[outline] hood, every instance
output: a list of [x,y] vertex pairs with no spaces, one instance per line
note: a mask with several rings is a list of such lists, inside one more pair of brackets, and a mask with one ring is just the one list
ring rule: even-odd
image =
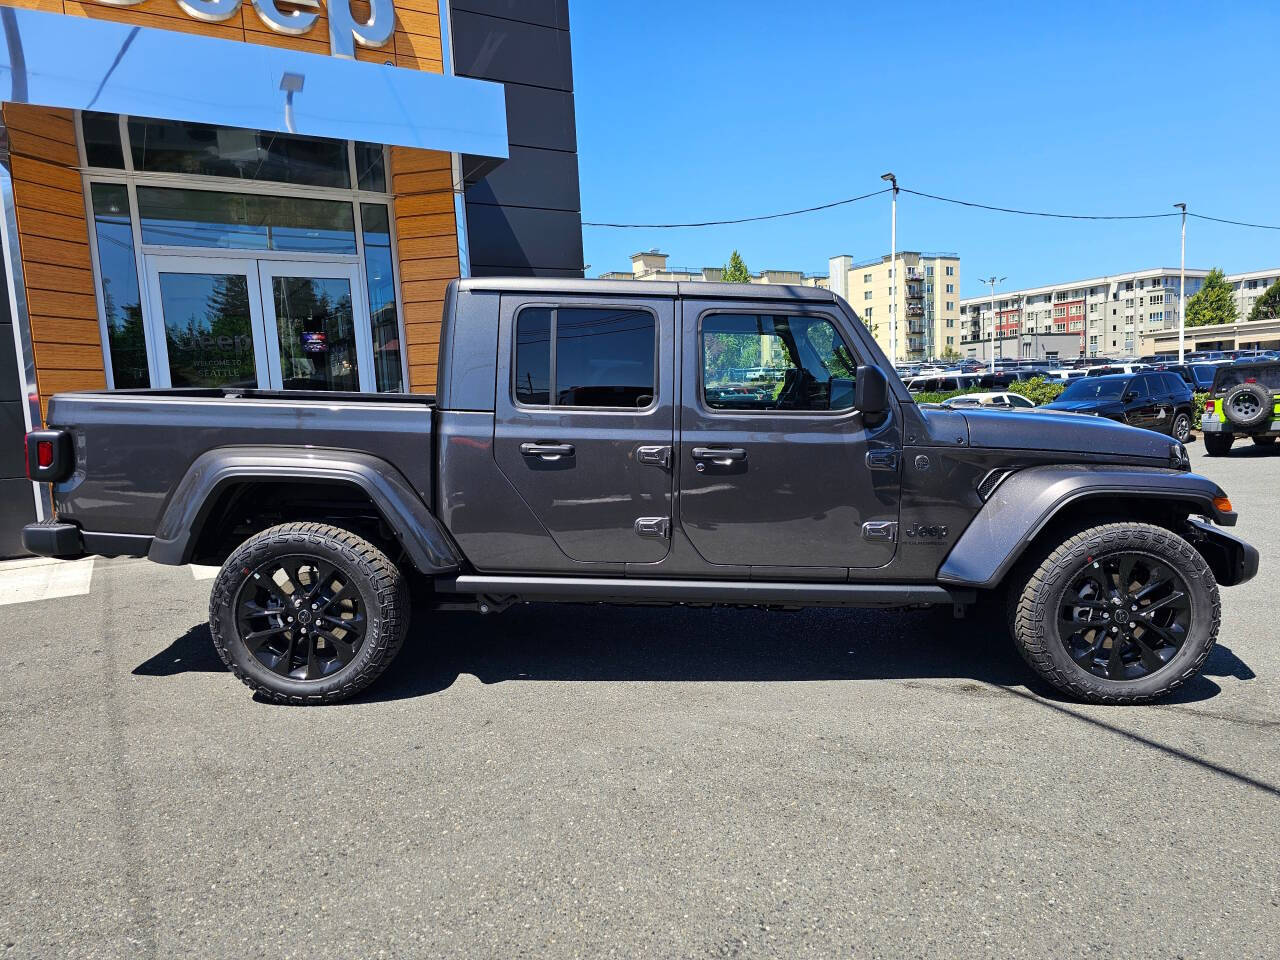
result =
[[1057,411],[1091,413],[1114,405],[1114,401],[1090,399],[1080,400],[1059,400],[1043,405],[1038,409],[1053,411]]
[[1027,450],[1149,458],[1167,465],[1177,442],[1153,431],[1129,426],[1099,417],[1064,415],[1039,408],[1020,412],[964,409],[960,412],[969,425],[969,446],[999,449]]

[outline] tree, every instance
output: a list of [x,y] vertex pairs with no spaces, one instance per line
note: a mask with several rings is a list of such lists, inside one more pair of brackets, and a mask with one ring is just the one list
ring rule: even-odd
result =
[[1222,269],[1214,268],[1207,276],[1200,290],[1188,299],[1186,307],[1186,325],[1190,327],[1232,323],[1238,318],[1233,286],[1227,282]]
[[731,254],[728,264],[724,266],[721,278],[722,282],[741,283],[751,283],[751,274],[736,248]]
[[951,363],[957,362],[962,359],[962,355],[952,346],[946,346],[938,359]]
[[1280,318],[1280,279],[1278,279],[1256,301],[1247,318],[1248,321],[1263,320],[1268,320]]

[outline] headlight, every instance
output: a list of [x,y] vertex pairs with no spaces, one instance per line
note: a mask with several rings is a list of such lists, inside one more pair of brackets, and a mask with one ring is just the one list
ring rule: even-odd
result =
[[1184,444],[1180,442],[1174,442],[1170,448],[1170,465],[1175,469],[1183,471],[1190,471],[1191,467],[1189,455],[1187,450]]

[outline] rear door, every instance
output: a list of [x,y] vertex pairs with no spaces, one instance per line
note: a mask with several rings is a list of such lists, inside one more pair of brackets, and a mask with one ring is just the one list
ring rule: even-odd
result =
[[1144,375],[1137,375],[1131,380],[1126,389],[1126,395],[1133,397],[1125,403],[1126,422],[1131,425],[1151,429],[1160,429],[1160,403],[1159,396],[1160,386],[1155,377]]
[[502,297],[494,444],[494,455],[501,471],[533,511],[556,544],[570,559],[586,562],[655,562],[666,556],[669,546],[672,489],[671,452],[674,439],[674,300],[661,298],[537,297],[506,294]]
[[679,510],[683,531],[703,559],[712,565],[749,565],[782,576],[789,567],[799,576],[834,576],[843,568],[882,566],[894,558],[899,504],[900,433],[896,414],[872,432],[854,406],[854,381],[858,363],[857,342],[838,311],[829,304],[743,303],[685,300],[681,303],[681,426],[678,452]]

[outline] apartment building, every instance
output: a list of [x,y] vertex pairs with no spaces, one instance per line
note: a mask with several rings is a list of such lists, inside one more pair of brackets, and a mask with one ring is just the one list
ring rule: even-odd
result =
[[[829,288],[847,300],[871,331],[883,350],[896,362],[941,358],[949,352],[959,353],[963,334],[960,309],[960,259],[957,253],[901,251],[891,264],[889,255],[858,262],[844,255],[831,258],[829,265]],[[895,284],[899,315],[896,350],[891,342]]]
[[[670,256],[656,249],[631,254],[632,268],[631,272],[621,271],[611,271],[598,275],[601,279],[682,282],[721,282],[724,271],[723,267],[671,268],[666,264]],[[795,270],[767,269],[751,275],[751,283],[784,284],[828,288],[828,279],[826,275]]]
[[[1078,354],[1111,356],[1136,354],[1143,338],[1159,331],[1176,329],[1178,321],[1179,268],[1163,267],[1010,291],[964,298],[960,303],[965,342],[990,341],[993,324],[998,341],[1010,337],[1018,341],[1018,352],[1021,357],[1043,358],[1043,340],[1036,335],[1068,333],[1079,337]],[[1198,291],[1209,271],[1201,269],[1186,270],[1186,297]]]
[[[1179,268],[1164,267],[1012,291],[995,291],[994,312],[997,338],[1020,338],[1020,356],[1044,357],[1035,345],[1037,334],[1079,334],[1081,354],[1111,356],[1150,353],[1157,342],[1163,350],[1178,327]],[[1280,277],[1280,267],[1228,275],[1236,300],[1238,323],[1218,339],[1210,328],[1197,328],[1197,336],[1207,341],[1247,338],[1247,331],[1238,334],[1235,328],[1241,325],[1263,292]],[[961,300],[965,341],[990,340],[992,330],[992,296],[988,294]],[[1186,295],[1189,299],[1200,289],[1209,271],[1201,268],[1186,269]]]

